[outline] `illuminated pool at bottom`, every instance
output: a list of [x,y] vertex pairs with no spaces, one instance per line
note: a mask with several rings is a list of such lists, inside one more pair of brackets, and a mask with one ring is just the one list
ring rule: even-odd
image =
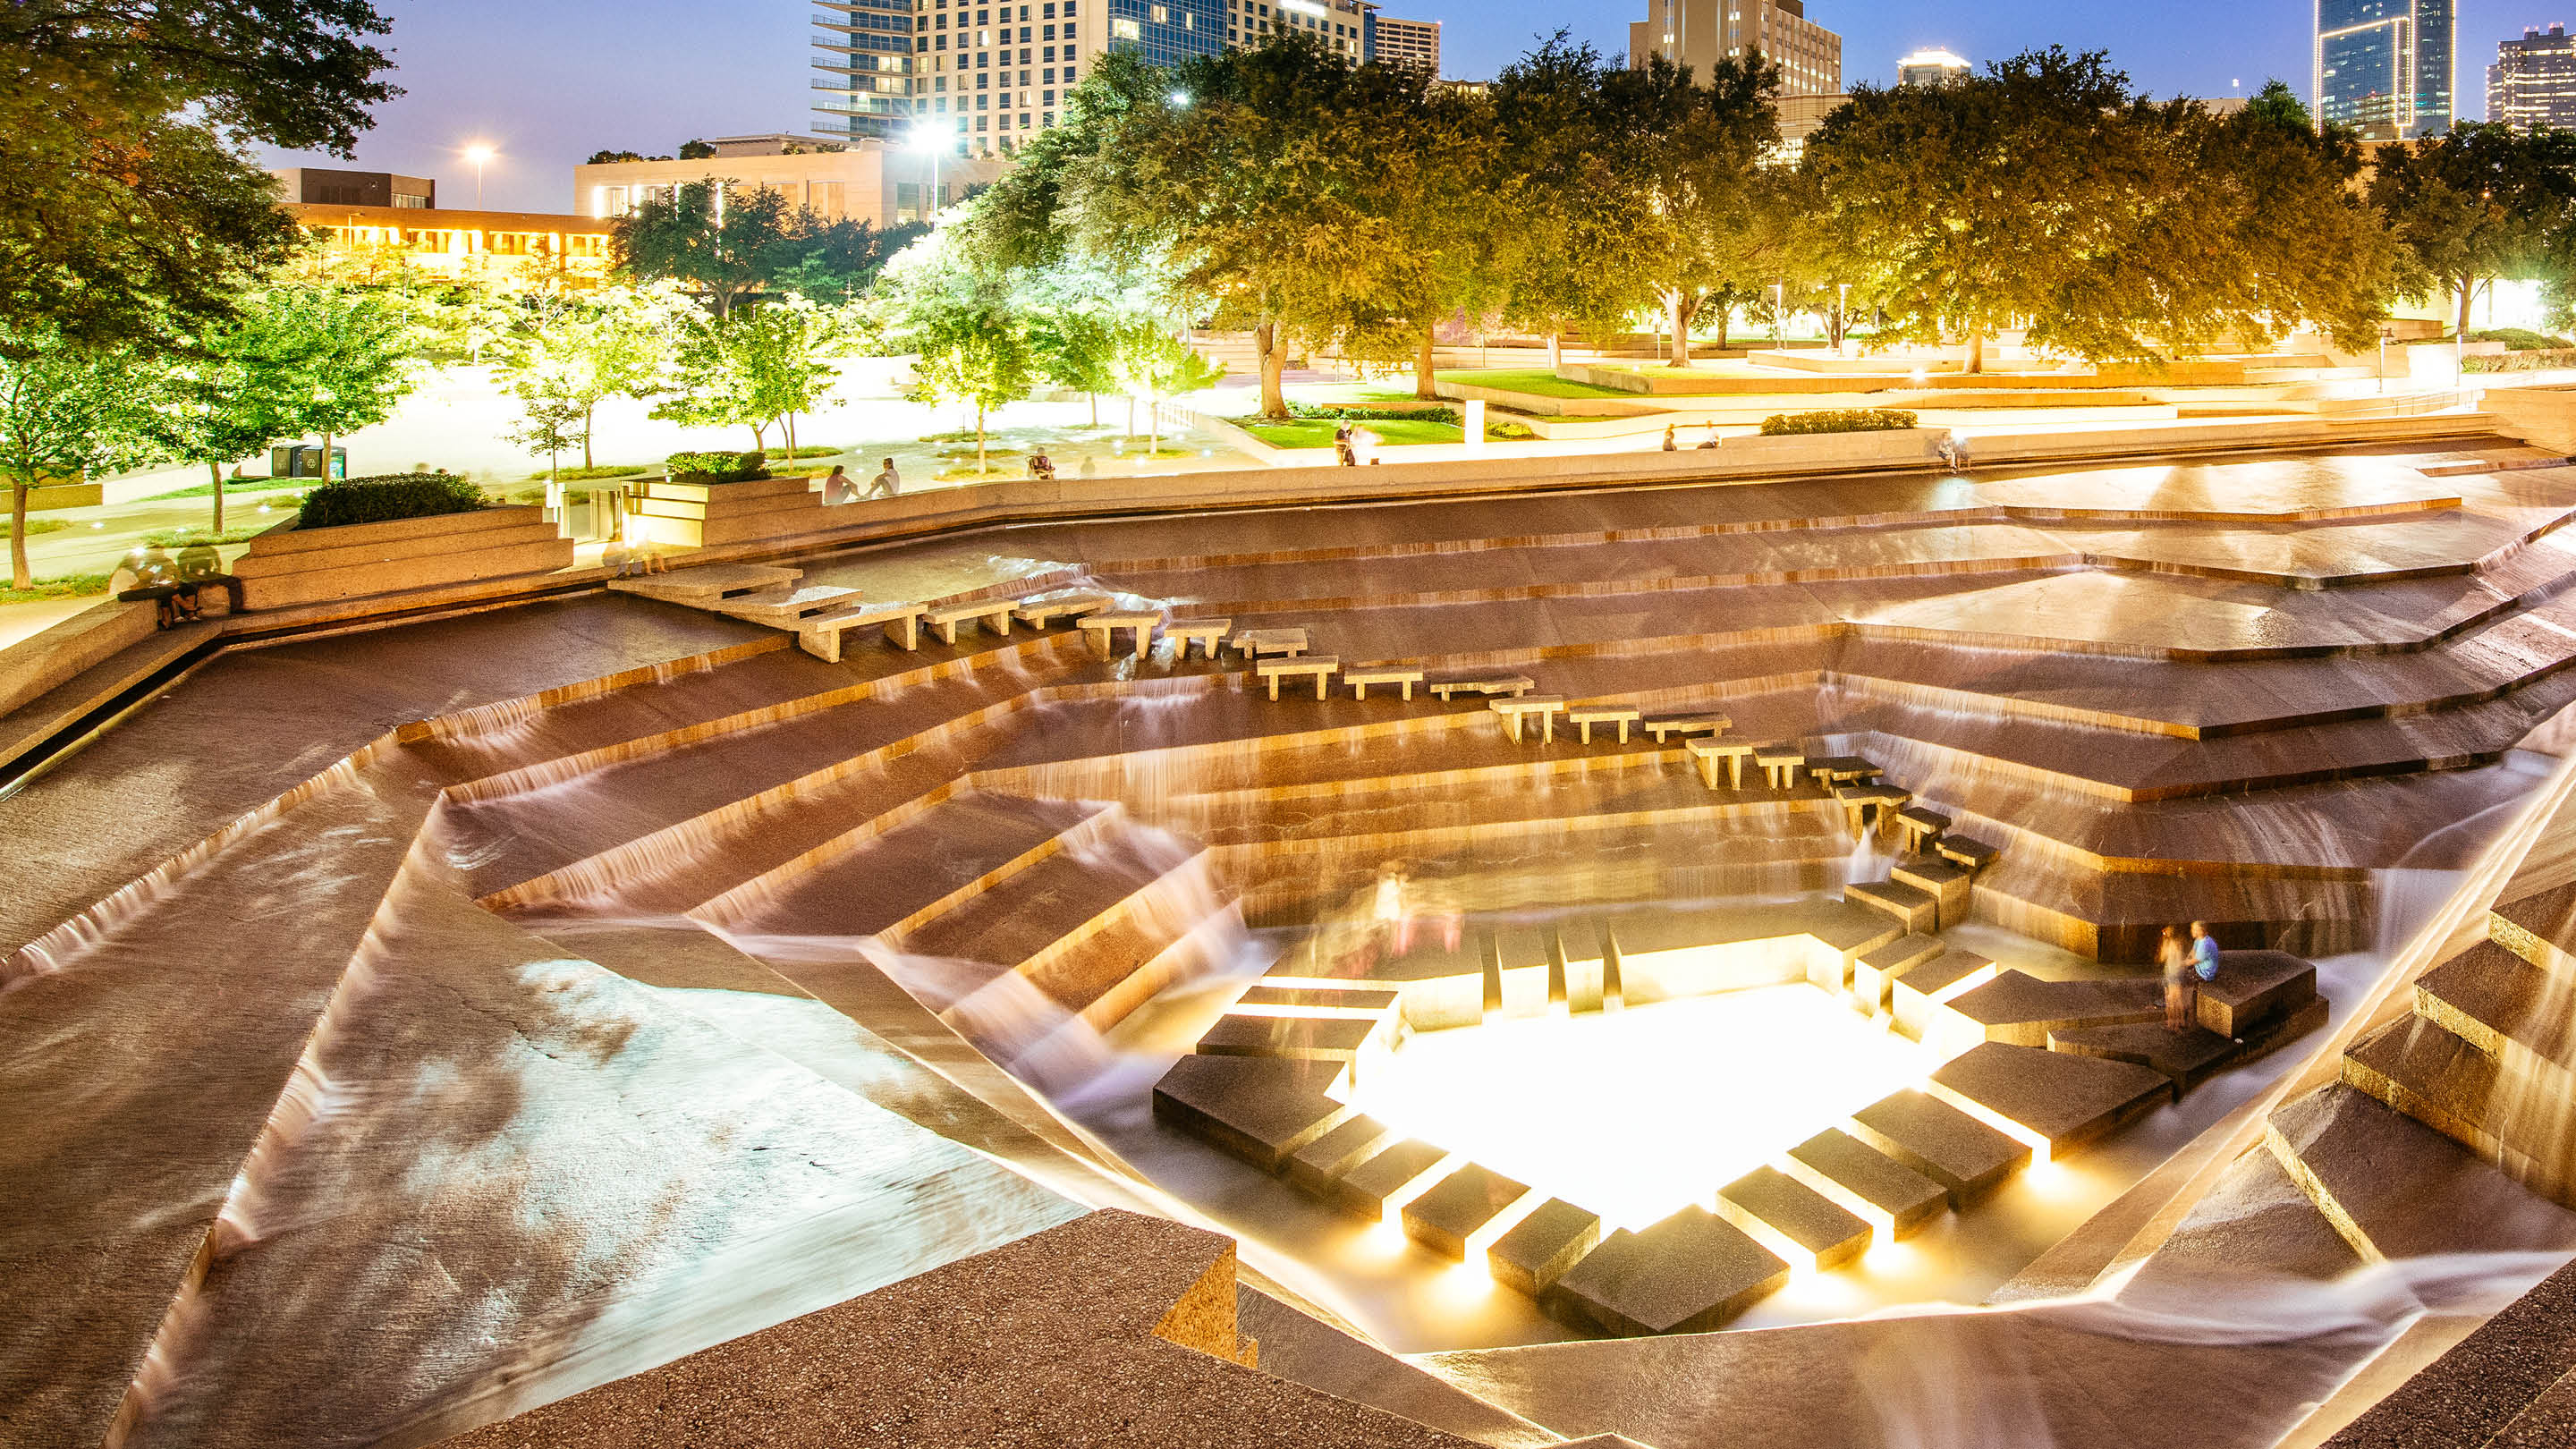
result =
[[1599,1213],[1609,1227],[1643,1227],[1688,1204],[1710,1205],[1719,1187],[1892,1091],[1918,1086],[1940,1063],[1932,1053],[1810,984],[1758,988],[1603,1013],[1516,1020],[1414,1035],[1393,1053],[1364,1062],[1351,1103],[1396,1129]]

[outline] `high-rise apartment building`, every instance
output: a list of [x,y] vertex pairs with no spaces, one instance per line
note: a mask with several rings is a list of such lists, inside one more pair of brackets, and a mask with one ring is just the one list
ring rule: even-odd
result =
[[1441,23],[1379,16],[1375,18],[1373,58],[1383,63],[1411,65],[1436,76],[1440,73],[1441,53]]
[[1054,125],[1062,97],[1086,75],[1093,59],[1110,51],[1132,51],[1159,65],[1257,43],[1280,30],[1305,33],[1358,64],[1372,54],[1376,6],[1369,0],[1041,0],[1003,5],[953,0],[817,0],[823,7],[815,40],[817,133],[839,139],[954,133],[954,151],[976,156],[1008,155],[1027,133]]
[[2454,70],[2456,19],[2452,0],[2317,0],[2313,90],[2319,121],[2351,129],[2367,140],[2410,139],[2447,132],[2455,115]]
[[1651,55],[1661,55],[1704,76],[1717,60],[1754,51],[1781,68],[1783,95],[1830,95],[1842,91],[1841,37],[1805,17],[1803,0],[1648,0],[1647,19],[1631,23],[1631,64],[1643,66]]
[[2487,118],[2526,131],[2544,128],[2576,130],[2576,38],[2569,37],[2563,24],[2553,24],[2545,31],[2527,27],[2522,39],[2499,42],[2497,62],[2488,71]]
[[1968,75],[1972,68],[1968,60],[1942,48],[1925,48],[1901,58],[1898,67],[1898,85],[1936,85],[1951,79]]

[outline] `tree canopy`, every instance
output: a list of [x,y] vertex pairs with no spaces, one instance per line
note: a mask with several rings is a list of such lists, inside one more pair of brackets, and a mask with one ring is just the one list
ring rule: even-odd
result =
[[824,217],[809,208],[791,208],[784,192],[762,187],[745,187],[713,176],[650,194],[632,212],[615,220],[610,240],[616,268],[632,281],[674,280],[705,297],[718,316],[728,315],[741,300],[757,292],[792,291],[819,300],[848,301],[875,276],[888,258],[922,232],[918,227],[899,227],[880,233],[866,220]]
[[2564,281],[2570,207],[2576,200],[2576,134],[2547,128],[2523,133],[2505,125],[2462,122],[2446,135],[2382,149],[2368,194],[2397,247],[2396,289],[2415,301],[2449,294],[2463,335],[2477,291],[2499,279]]

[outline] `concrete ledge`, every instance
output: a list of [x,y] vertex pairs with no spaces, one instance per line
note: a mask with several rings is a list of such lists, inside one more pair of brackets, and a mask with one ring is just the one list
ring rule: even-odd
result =
[[0,651],[0,715],[6,715],[126,649],[150,639],[156,634],[156,607],[149,601],[121,602],[109,599]]
[[1542,1297],[1564,1274],[1600,1243],[1602,1224],[1597,1214],[1560,1199],[1551,1198],[1496,1240],[1486,1253],[1489,1273],[1496,1280],[1534,1298]]
[[1152,1089],[1152,1111],[1157,1122],[1180,1130],[1268,1172],[1276,1172],[1288,1157],[1351,1116],[1351,1109],[1320,1094],[1334,1069],[1276,1058],[1195,1056],[1182,1057]]
[[1542,1300],[1565,1316],[1578,1317],[1615,1334],[1637,1336],[1713,1330],[1788,1281],[1790,1266],[1731,1223],[1695,1205],[1683,1209],[1641,1231],[1620,1230],[1563,1275]]
[[476,512],[313,530],[282,528],[259,535],[233,568],[242,581],[244,610],[266,610],[548,572],[571,566],[574,548],[534,505],[487,508]]
[[1946,1064],[1930,1078],[1930,1094],[2056,1157],[2173,1100],[2173,1084],[2165,1074],[2142,1064],[1988,1042]]

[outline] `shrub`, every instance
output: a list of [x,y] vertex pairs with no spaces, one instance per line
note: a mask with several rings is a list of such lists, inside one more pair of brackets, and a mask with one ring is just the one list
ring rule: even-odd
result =
[[666,460],[667,473],[672,481],[704,484],[765,479],[770,476],[765,467],[766,455],[760,450],[743,452],[683,452],[670,455]]
[[1918,424],[1914,412],[1891,409],[1833,409],[1790,414],[1776,414],[1765,419],[1759,432],[1766,436],[1805,435],[1912,429]]
[[2576,348],[2576,343],[2566,338],[2549,335],[2523,328],[2509,327],[2475,331],[2469,333],[2469,340],[2476,342],[2502,342],[2511,351],[2549,350],[2564,351]]
[[1513,441],[1533,439],[1537,436],[1533,428],[1523,423],[1507,420],[1490,422],[1486,429],[1488,440],[1509,440]]
[[1398,408],[1358,405],[1311,405],[1291,401],[1288,405],[1291,416],[1304,419],[1362,421],[1409,421],[1460,424],[1460,415],[1455,409],[1447,407]]
[[485,508],[486,501],[480,488],[462,477],[440,472],[363,477],[319,484],[306,492],[296,526],[306,530],[459,513]]
[[2498,373],[2535,371],[2576,368],[2576,350],[2536,349],[2511,351],[2501,356],[2468,356],[2463,359],[2463,371],[2470,373]]
[[529,481],[546,481],[553,475],[566,483],[628,477],[649,472],[649,465],[612,465],[562,468],[556,476],[542,470],[529,475]]

